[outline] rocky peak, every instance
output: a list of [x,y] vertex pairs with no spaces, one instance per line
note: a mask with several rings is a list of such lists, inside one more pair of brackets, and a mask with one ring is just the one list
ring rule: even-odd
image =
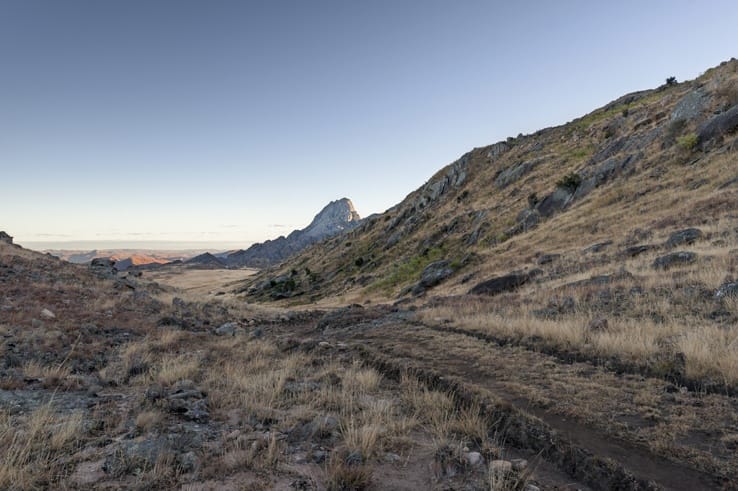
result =
[[275,264],[319,241],[357,227],[361,220],[352,203],[349,199],[344,198],[331,202],[320,211],[306,228],[301,230],[295,230],[286,237],[281,237],[252,245],[249,249],[235,252],[226,257],[226,263],[230,266],[240,267],[244,266],[255,267],[263,267]]
[[349,228],[352,228],[358,224],[360,217],[356,211],[350,199],[345,198],[331,202],[322,209],[303,232],[308,237],[321,237],[329,236]]
[[3,231],[0,231],[0,242],[4,242],[8,244],[13,244],[13,239],[10,235]]

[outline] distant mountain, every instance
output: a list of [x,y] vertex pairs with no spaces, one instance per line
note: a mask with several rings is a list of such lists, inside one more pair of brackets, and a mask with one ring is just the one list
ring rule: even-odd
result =
[[214,268],[221,268],[225,267],[226,263],[224,260],[211,253],[207,252],[200,255],[194,257],[183,262],[188,265],[194,265],[203,267]]
[[255,267],[260,268],[274,265],[303,250],[309,246],[324,239],[337,235],[345,231],[354,229],[362,222],[350,199],[343,198],[330,203],[319,212],[308,226],[301,230],[295,230],[286,237],[283,236],[273,240],[255,244],[245,250],[236,251],[225,258],[226,264],[231,267]]
[[108,258],[116,261],[116,268],[121,271],[133,267],[139,268],[183,261],[201,254],[206,251],[200,250],[183,250],[179,251],[173,250],[155,250],[121,249],[102,250],[98,249],[88,251],[80,250],[47,250],[42,251],[72,263],[81,264],[87,264],[96,258]]

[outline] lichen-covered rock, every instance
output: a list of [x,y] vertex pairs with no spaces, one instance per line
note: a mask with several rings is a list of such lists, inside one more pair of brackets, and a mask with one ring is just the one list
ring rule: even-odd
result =
[[665,244],[666,246],[671,248],[682,245],[687,245],[692,244],[702,238],[703,234],[701,230],[696,228],[689,228],[682,230],[676,231],[671,234]]
[[652,265],[653,269],[667,269],[678,266],[689,264],[695,262],[697,258],[697,253],[685,251],[680,251],[661,256],[655,259]]

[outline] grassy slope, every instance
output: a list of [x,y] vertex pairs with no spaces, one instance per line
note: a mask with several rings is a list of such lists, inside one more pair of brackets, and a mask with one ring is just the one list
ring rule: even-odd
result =
[[[729,214],[736,197],[735,187],[720,189],[720,185],[731,179],[736,155],[719,146],[706,151],[686,148],[698,125],[717,111],[738,102],[738,62],[732,61],[708,71],[696,80],[627,96],[570,123],[471,151],[430,179],[428,183],[387,212],[376,217],[354,231],[318,245],[273,270],[260,275],[246,286],[283,274],[293,274],[295,296],[284,303],[297,304],[337,298],[341,301],[396,299],[405,288],[417,282],[424,267],[436,259],[448,259],[460,268],[455,275],[431,292],[436,295],[465,293],[474,283],[493,275],[533,266],[535,256],[545,253],[574,253],[586,245],[609,239],[621,246],[643,229],[659,238],[682,226],[714,223]],[[510,231],[532,192],[541,198],[553,192],[559,179],[573,171],[586,176],[604,161],[597,155],[620,139],[626,147],[611,154],[619,160],[633,154],[636,162],[623,172],[526,233],[511,236]],[[704,112],[698,117],[675,123],[673,112],[679,101],[698,88],[709,96]],[[532,170],[501,190],[495,183],[496,176],[519,163],[537,161]],[[428,198],[434,186],[455,168],[463,166],[467,178],[457,186],[451,184],[434,200]],[[469,273],[475,275],[472,283],[461,283]],[[475,243],[470,237],[476,230],[479,238]],[[267,289],[261,296],[267,299],[271,291]]]

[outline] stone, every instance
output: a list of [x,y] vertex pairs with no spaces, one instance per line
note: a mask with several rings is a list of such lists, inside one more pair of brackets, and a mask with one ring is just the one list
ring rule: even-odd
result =
[[41,312],[40,314],[43,319],[48,320],[52,320],[56,318],[56,316],[53,312],[48,309],[44,308]]
[[652,265],[653,269],[668,269],[674,267],[694,263],[697,258],[697,254],[693,252],[680,251],[661,256],[655,259]]
[[188,473],[196,471],[199,465],[199,460],[196,455],[193,451],[190,451],[185,453],[177,455],[177,461],[179,465],[179,469],[184,472]]
[[539,257],[536,262],[539,265],[543,265],[551,263],[561,257],[561,255],[559,254],[544,254]]
[[649,251],[655,249],[655,246],[651,245],[637,245],[626,248],[623,252],[624,255],[630,257],[635,257],[639,255]]
[[671,122],[680,120],[689,121],[697,119],[703,114],[709,101],[709,97],[701,87],[697,89],[689,92],[675,105],[670,117]]
[[12,237],[5,232],[4,231],[0,231],[0,242],[7,243],[5,244],[12,245],[13,243],[13,237]]
[[490,279],[480,283],[473,287],[468,293],[478,295],[496,295],[505,292],[512,291],[525,284],[532,278],[528,273],[511,273],[506,275]]
[[606,331],[608,328],[608,320],[605,318],[595,318],[588,323],[587,328],[590,331]]
[[738,128],[738,105],[735,105],[726,111],[715,116],[700,126],[697,131],[698,143],[704,149],[709,142],[723,136],[724,134],[732,132]]
[[468,464],[473,467],[483,464],[484,460],[480,452],[469,452],[465,454],[465,458]]
[[723,298],[734,297],[738,296],[738,281],[734,282],[727,282],[723,284],[719,287],[715,293],[715,298]]
[[503,189],[513,183],[519,180],[521,177],[530,172],[542,162],[545,160],[542,158],[538,158],[532,160],[519,163],[512,166],[500,172],[495,179],[495,184],[499,189]]
[[541,491],[539,487],[535,485],[531,484],[526,484],[523,491]]
[[80,486],[91,486],[105,478],[106,476],[104,469],[105,463],[105,459],[104,459],[92,462],[83,462],[78,464],[73,474],[69,478],[71,482]]
[[571,201],[574,193],[562,188],[557,188],[554,192],[541,200],[536,206],[536,211],[543,217],[550,217],[555,213],[564,209]]
[[387,452],[389,453],[385,453],[383,458],[384,462],[388,463],[393,464],[400,462],[403,458],[401,456],[395,453],[393,453]]
[[431,263],[423,270],[420,281],[412,288],[412,293],[415,295],[419,295],[429,288],[431,288],[439,284],[452,275],[456,271],[450,260],[439,260]]
[[682,245],[687,245],[692,244],[703,237],[703,234],[701,230],[696,228],[689,228],[682,230],[673,232],[669,237],[665,244],[667,247],[671,248]]
[[603,251],[611,245],[613,244],[613,240],[609,240],[602,242],[593,244],[582,250],[583,253],[599,253]]
[[520,472],[524,470],[528,467],[528,461],[525,459],[520,458],[522,459],[511,459],[510,461],[512,465],[512,470],[518,472]]
[[227,335],[234,336],[239,326],[237,322],[226,322],[214,330],[215,334],[219,336],[225,336]]
[[115,265],[115,261],[109,258],[94,258],[90,263],[89,268],[91,272],[100,278],[114,278],[118,271]]

